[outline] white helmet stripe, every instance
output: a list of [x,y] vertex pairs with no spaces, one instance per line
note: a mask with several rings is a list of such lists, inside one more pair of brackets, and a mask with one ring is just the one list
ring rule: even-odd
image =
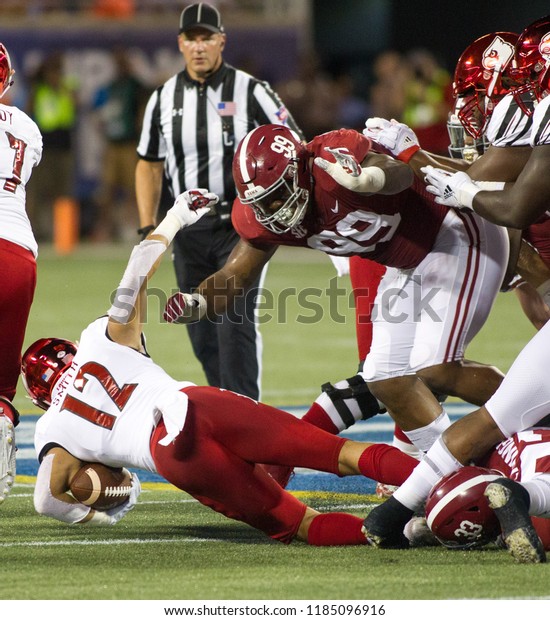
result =
[[480,475],[470,479],[459,485],[440,499],[431,511],[427,518],[427,523],[431,530],[432,524],[442,510],[452,501],[465,490],[466,490],[484,482],[490,482],[502,476],[496,475]]
[[239,161],[239,168],[243,176],[243,180],[247,185],[250,190],[255,185],[251,181],[251,173],[248,169],[247,164],[247,156],[248,144],[252,136],[256,131],[257,127],[256,129],[248,133],[243,140],[240,148]]

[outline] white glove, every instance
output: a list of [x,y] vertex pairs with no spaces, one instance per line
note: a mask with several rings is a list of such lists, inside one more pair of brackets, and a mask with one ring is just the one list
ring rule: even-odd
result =
[[167,302],[163,314],[164,320],[169,323],[191,323],[200,320],[206,312],[207,304],[206,299],[201,295],[197,293],[192,294],[177,292],[170,297]]
[[363,133],[365,136],[383,147],[399,160],[408,163],[411,158],[420,148],[419,142],[417,137],[413,130],[404,123],[400,123],[393,119],[390,121],[377,117],[367,119]]
[[372,166],[363,169],[353,154],[349,153],[346,148],[342,147],[336,148],[325,147],[325,150],[332,154],[336,160],[336,164],[320,157],[315,157],[314,164],[326,172],[340,185],[355,192],[364,193],[375,193],[379,191],[384,187],[385,181],[385,173],[380,167]]
[[473,201],[474,197],[481,189],[471,179],[465,172],[457,172],[453,173],[431,166],[425,166],[420,169],[425,175],[426,188],[428,192],[436,196],[435,201],[440,204],[453,207],[473,209]]
[[218,203],[219,198],[216,194],[209,192],[207,189],[199,188],[185,191],[177,197],[172,208],[168,212],[176,216],[179,220],[181,224],[180,228],[186,227],[194,223],[209,212],[211,212],[214,205]]
[[182,229],[193,224],[205,215],[211,211],[213,207],[219,200],[218,196],[202,188],[186,191],[178,196],[175,201],[173,206],[168,210],[164,218],[154,231],[155,234],[164,236],[170,243],[178,232]]
[[132,488],[128,500],[119,506],[106,511],[104,512],[111,517],[111,525],[115,524],[123,518],[136,504],[141,491],[141,485],[138,476],[134,473],[132,473]]

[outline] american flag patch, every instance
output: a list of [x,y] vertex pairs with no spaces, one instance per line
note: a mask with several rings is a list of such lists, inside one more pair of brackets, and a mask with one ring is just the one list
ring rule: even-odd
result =
[[236,113],[236,103],[233,101],[228,101],[226,102],[220,102],[217,104],[218,114],[221,116],[234,116]]
[[288,117],[288,112],[286,108],[287,107],[282,106],[275,114],[279,119],[282,124],[286,124]]

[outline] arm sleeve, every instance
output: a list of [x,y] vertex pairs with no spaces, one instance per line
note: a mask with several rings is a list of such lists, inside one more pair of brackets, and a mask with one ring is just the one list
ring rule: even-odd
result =
[[54,456],[55,455],[51,454],[44,457],[37,474],[34,496],[34,503],[35,509],[39,514],[50,517],[69,524],[74,524],[83,520],[89,513],[91,508],[80,503],[69,503],[58,499],[52,495],[50,487],[50,482],[52,471]]

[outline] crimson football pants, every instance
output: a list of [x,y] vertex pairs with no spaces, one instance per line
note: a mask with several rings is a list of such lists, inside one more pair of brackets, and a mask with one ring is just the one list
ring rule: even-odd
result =
[[5,397],[11,401],[15,395],[21,367],[21,356],[27,323],[34,295],[36,283],[36,264],[34,256],[28,249],[0,238],[0,350],[2,354],[0,365],[0,395]]
[[212,387],[190,387],[183,390],[189,397],[189,405],[184,429],[170,445],[164,447],[157,442],[167,434],[163,422],[154,431],[151,441],[151,451],[159,474],[171,483],[194,497],[200,502],[230,518],[242,521],[285,543],[290,543],[297,531],[306,510],[305,505],[281,487],[258,463],[298,466],[338,474],[338,456],[346,439],[329,434],[286,413],[238,394]]

